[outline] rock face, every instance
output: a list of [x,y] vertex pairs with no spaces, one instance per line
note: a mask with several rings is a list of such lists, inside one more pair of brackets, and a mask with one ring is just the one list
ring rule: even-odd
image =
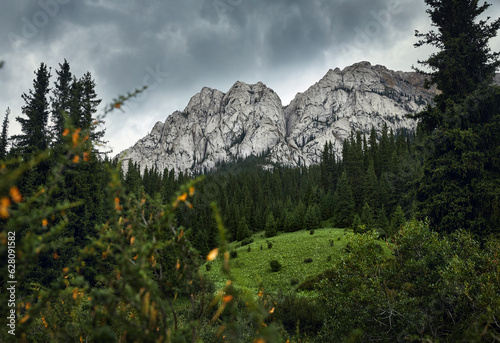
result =
[[421,111],[438,91],[434,89],[425,90],[423,76],[413,72],[392,71],[380,65],[373,66],[368,62],[361,62],[345,68],[331,70],[318,82],[302,93],[298,93],[288,106],[283,107],[280,99],[276,93],[261,82],[251,85],[237,81],[226,94],[214,89],[204,88],[192,98],[182,112],[176,111],[169,116],[164,123],[157,122],[150,133],[130,148],[121,153],[120,157],[139,163],[143,169],[147,167],[162,171],[166,168],[189,173],[213,169],[218,161],[230,161],[240,157],[265,154],[271,162],[292,166],[318,164],[325,141],[332,141],[335,152],[340,156],[343,140],[359,129],[368,133],[373,126],[379,133],[384,125],[396,131],[401,128],[416,128],[416,122],[405,117],[406,114]]

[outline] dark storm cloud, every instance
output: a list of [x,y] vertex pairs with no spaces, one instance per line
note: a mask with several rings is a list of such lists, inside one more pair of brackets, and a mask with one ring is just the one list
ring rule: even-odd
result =
[[[164,121],[167,115],[177,109],[182,110],[190,98],[204,86],[218,88],[225,92],[235,81],[256,82],[260,80],[273,87],[281,97],[302,91],[332,68],[356,62],[360,59],[379,59],[378,63],[397,63],[392,68],[407,69],[417,61],[401,61],[411,55],[414,29],[426,22],[424,0],[150,0],[18,0],[2,2],[0,14],[0,60],[5,60],[6,65],[0,72],[0,114],[10,104],[15,116],[20,114],[20,95],[32,86],[33,72],[42,61],[55,68],[66,58],[77,77],[90,70],[97,83],[99,96],[107,103],[114,97],[145,85],[150,86],[144,94],[130,102],[126,111],[108,119],[108,139],[117,152],[133,143],[147,132],[157,120]],[[304,84],[289,81],[301,79]]]

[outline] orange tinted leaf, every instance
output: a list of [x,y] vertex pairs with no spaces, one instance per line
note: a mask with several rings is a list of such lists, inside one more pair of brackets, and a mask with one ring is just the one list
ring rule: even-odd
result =
[[88,162],[90,159],[90,154],[89,152],[85,152],[84,151],[83,156],[84,161]]
[[79,134],[81,130],[81,128],[77,128],[79,129],[76,129],[72,136],[72,140],[74,147],[78,144]]
[[53,255],[54,260],[57,260],[59,258],[59,254],[58,256],[57,251],[55,251]]
[[74,288],[72,292],[73,296],[72,294],[73,299],[76,299],[77,297],[78,292],[78,288]]
[[23,324],[29,319],[29,315],[27,315],[19,321],[21,322],[19,323]]
[[192,196],[194,195],[195,189],[194,187],[189,187],[189,196],[193,197]]
[[79,155],[75,155],[72,161],[74,163],[79,163],[80,158]]
[[42,226],[45,227],[48,225],[48,220],[46,219],[42,219]]
[[3,197],[0,201],[0,217],[1,217],[5,219],[9,217],[9,213],[8,208],[10,207],[11,203],[10,199],[7,197]]
[[61,135],[66,136],[69,134],[70,130],[66,128],[63,132],[64,133]]
[[187,193],[184,193],[176,198],[178,199],[176,200],[181,201],[185,201],[187,198]]
[[22,201],[22,196],[19,190],[16,186],[12,186],[9,192],[11,197],[14,201],[14,202],[18,203]]
[[227,295],[223,297],[223,299],[224,303],[227,303],[233,300],[233,296],[231,295]]
[[135,237],[132,237],[130,241],[130,245],[134,245],[133,244],[135,240]]
[[122,207],[120,205],[120,201],[119,197],[115,197],[114,201],[115,203],[115,208],[117,211],[121,211],[122,209]]
[[218,253],[218,248],[213,249],[208,255],[207,258],[208,261],[212,261],[213,260],[217,257]]

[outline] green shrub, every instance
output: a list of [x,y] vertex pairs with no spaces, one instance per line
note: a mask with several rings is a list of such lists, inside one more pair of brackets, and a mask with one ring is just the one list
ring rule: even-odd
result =
[[252,238],[246,237],[248,238],[243,239],[242,243],[241,241],[241,246],[245,246],[254,242],[254,239]]
[[277,272],[281,270],[282,268],[282,267],[281,263],[277,260],[271,260],[270,263],[271,271],[273,272]]
[[321,329],[325,318],[325,314],[324,307],[318,299],[309,297],[304,297],[293,294],[288,294],[283,296],[279,296],[276,307],[275,316],[276,320],[282,323],[283,327],[288,333],[293,334],[297,332],[310,336],[316,336]]
[[296,278],[292,278],[291,280],[291,284],[292,286],[297,285],[299,284],[299,280]]

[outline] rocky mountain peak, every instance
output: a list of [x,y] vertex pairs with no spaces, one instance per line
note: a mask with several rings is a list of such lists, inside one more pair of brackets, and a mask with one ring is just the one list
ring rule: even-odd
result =
[[385,124],[391,129],[415,128],[416,123],[404,115],[420,111],[431,101],[437,91],[423,89],[424,77],[413,72],[393,71],[379,65],[374,66],[365,61],[343,68],[330,69],[323,78],[302,93],[298,93],[288,106],[284,107],[278,95],[263,83],[249,84],[238,80],[226,93],[206,87],[192,97],[182,112],[177,111],[168,116],[164,123],[156,123],[152,131],[120,156],[140,163],[142,168],[157,168],[160,172],[166,168],[191,173],[214,168],[218,161],[227,161],[251,155],[266,155],[271,162],[292,166],[319,163],[324,143],[331,140],[335,150],[340,155],[342,143],[353,131],[360,130],[367,132],[373,127],[379,132]]

